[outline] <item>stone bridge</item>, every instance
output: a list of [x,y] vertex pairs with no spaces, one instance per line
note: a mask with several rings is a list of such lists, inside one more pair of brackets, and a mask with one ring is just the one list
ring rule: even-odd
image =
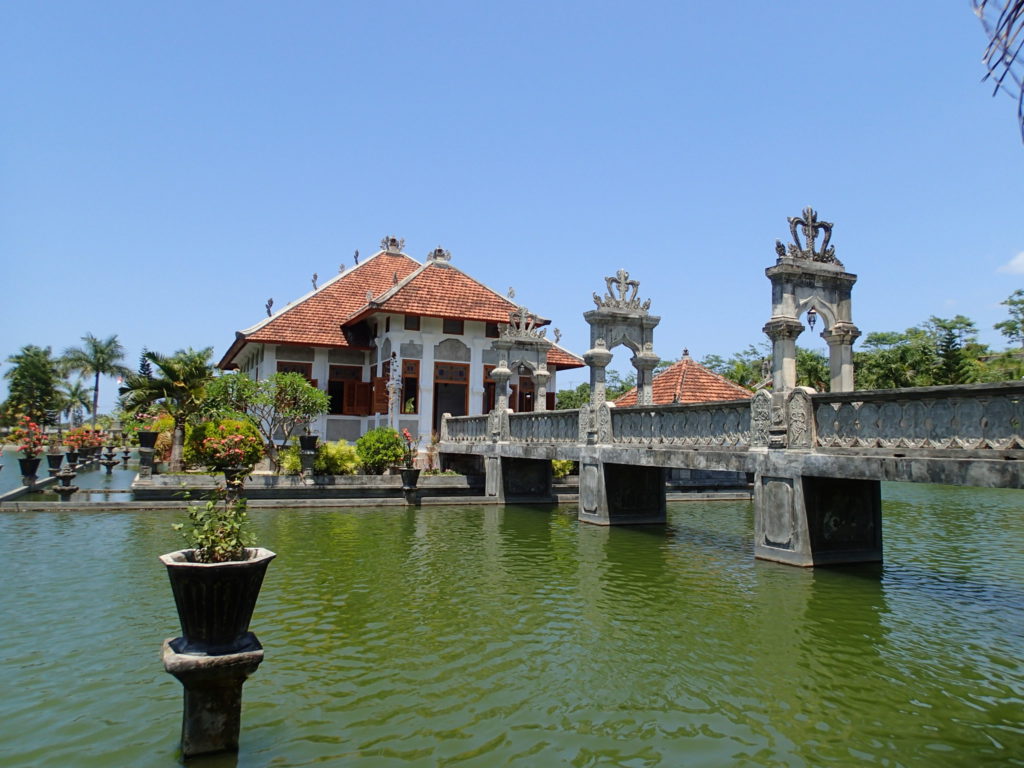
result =
[[[776,242],[776,263],[764,271],[771,284],[771,316],[762,329],[772,343],[772,359],[753,399],[699,404],[653,405],[654,331],[662,318],[649,314],[651,301],[638,298],[639,283],[624,270],[605,278],[606,293],[592,295],[597,308],[582,315],[590,327],[591,347],[582,357],[590,369],[591,402],[579,410],[514,414],[508,411],[505,385],[514,368],[536,371],[546,383],[547,372],[535,362],[548,342],[525,308],[513,314],[493,347],[501,359],[491,374],[497,383],[495,409],[485,416],[443,419],[440,453],[478,455],[484,463],[487,495],[499,503],[513,496],[550,497],[551,459],[573,459],[580,465],[579,519],[599,524],[664,522],[665,518],[665,468],[740,471],[754,476],[755,554],[760,558],[800,565],[876,561],[882,556],[880,480],[1012,488],[1024,488],[1024,382],[878,391],[854,391],[853,344],[861,333],[852,320],[851,292],[857,276],[846,272],[831,243],[833,224],[820,219],[810,206],[798,217],[787,218],[793,243]],[[805,329],[801,316],[812,330],[818,318],[825,325],[820,335],[829,347],[830,393],[797,386],[796,339]],[[617,346],[629,348],[637,382],[637,406],[617,408],[605,400],[605,373]]]
[[665,520],[664,468],[742,471],[754,476],[756,557],[798,565],[878,561],[882,554],[880,480],[1024,489],[1024,382],[890,390],[820,393],[797,387],[782,396],[761,389],[752,400],[617,408],[606,403],[579,409],[522,414],[496,410],[485,416],[444,418],[439,448],[443,454],[470,454],[481,457],[486,477],[486,494],[498,504],[510,498],[550,498],[552,459],[572,459],[580,464],[579,520],[599,524],[659,523]]

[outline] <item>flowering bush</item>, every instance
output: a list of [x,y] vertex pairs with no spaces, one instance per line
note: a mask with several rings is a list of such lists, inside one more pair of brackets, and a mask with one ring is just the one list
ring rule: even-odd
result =
[[22,415],[19,419],[17,425],[12,431],[11,436],[18,445],[18,451],[22,453],[22,458],[35,458],[43,452],[46,442],[45,436],[37,424],[27,416]]
[[263,442],[256,429],[246,422],[234,420],[223,420],[219,422],[209,422],[193,427],[186,441],[186,461],[202,464],[215,471],[241,466],[251,468],[263,457]]
[[80,451],[82,447],[86,446],[87,441],[86,430],[80,427],[70,430],[65,434],[64,441],[65,446],[72,451],[76,452]]

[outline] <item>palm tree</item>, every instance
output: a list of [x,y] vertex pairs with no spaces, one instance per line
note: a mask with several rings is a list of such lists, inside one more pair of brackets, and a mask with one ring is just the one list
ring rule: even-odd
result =
[[181,472],[185,427],[186,423],[203,412],[206,406],[206,386],[214,378],[214,370],[210,360],[213,350],[209,347],[201,350],[180,350],[170,357],[149,350],[144,355],[156,367],[157,373],[150,377],[137,373],[129,373],[120,391],[126,411],[137,411],[158,402],[174,421],[174,429],[169,469],[173,472]]
[[[69,417],[72,427],[77,427],[81,425],[81,414],[83,410],[87,413],[94,413],[89,391],[85,386],[81,378],[72,383],[68,381],[62,382],[58,391],[59,403],[58,407],[61,415]],[[58,431],[62,422],[58,418]]]
[[130,371],[121,363],[125,350],[118,340],[116,334],[104,340],[98,339],[89,332],[81,339],[84,343],[83,347],[72,347],[65,350],[62,359],[62,365],[66,371],[75,371],[85,375],[94,375],[92,414],[92,428],[95,429],[99,398],[99,381],[101,375],[114,376],[126,376]]

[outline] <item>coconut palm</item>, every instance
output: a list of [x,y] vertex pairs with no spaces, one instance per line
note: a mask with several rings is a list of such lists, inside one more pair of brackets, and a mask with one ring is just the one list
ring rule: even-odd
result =
[[156,368],[156,373],[150,377],[137,373],[129,373],[119,391],[126,411],[132,412],[140,410],[158,402],[174,422],[174,428],[169,470],[173,472],[181,472],[185,427],[186,423],[203,412],[206,407],[206,387],[215,375],[210,359],[213,349],[207,348],[200,350],[189,348],[168,356],[148,350],[144,355]]
[[92,429],[96,428],[99,398],[99,381],[101,376],[126,376],[130,371],[121,363],[125,350],[118,340],[116,334],[102,340],[95,337],[90,332],[81,338],[84,343],[82,347],[72,347],[65,350],[62,357],[62,365],[66,371],[78,372],[86,376],[90,375],[94,377],[92,412]]
[[[61,415],[69,418],[72,427],[80,427],[82,420],[82,412],[89,413],[94,413],[90,392],[80,378],[74,382],[66,381],[61,383],[58,390],[58,409]],[[58,429],[60,430],[60,420],[58,420]]]

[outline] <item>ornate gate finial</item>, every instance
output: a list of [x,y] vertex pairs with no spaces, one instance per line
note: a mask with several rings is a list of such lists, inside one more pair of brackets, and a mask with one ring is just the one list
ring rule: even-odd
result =
[[536,328],[538,318],[524,306],[518,306],[517,309],[509,312],[509,324],[502,328],[502,337],[509,339],[543,339],[546,333],[546,328]]
[[[825,221],[819,221],[815,210],[809,206],[803,210],[801,217],[787,217],[793,242],[786,247],[780,241],[776,239],[776,252],[780,258],[787,256],[791,258],[811,260],[815,262],[833,264],[843,268],[842,264],[835,256],[835,248],[829,244],[833,227],[833,223]],[[820,249],[815,246],[819,231],[824,233]],[[797,231],[798,225],[805,239],[802,244]]]
[[606,277],[607,292],[602,298],[595,292],[593,296],[597,309],[623,309],[646,313],[650,307],[650,298],[641,304],[640,300],[637,296],[639,287],[639,281],[629,279],[629,273],[621,268],[615,275]]

